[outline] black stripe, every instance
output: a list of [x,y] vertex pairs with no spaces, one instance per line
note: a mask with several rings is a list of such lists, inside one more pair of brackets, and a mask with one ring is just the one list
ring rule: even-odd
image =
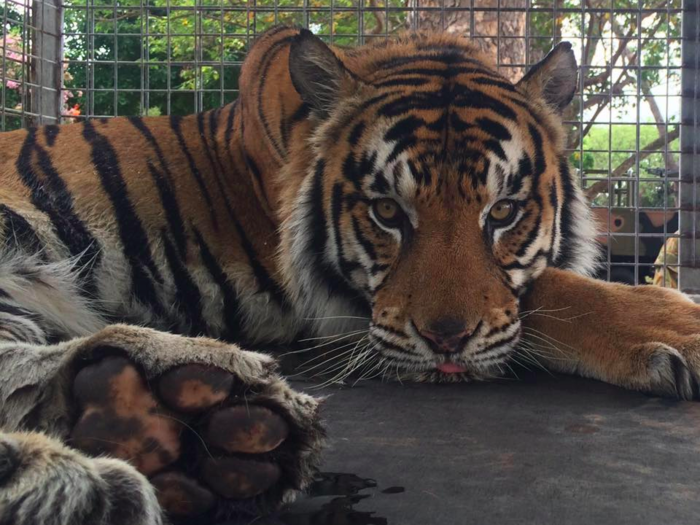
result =
[[397,351],[397,352],[406,354],[410,355],[414,355],[410,351],[384,339],[382,336],[374,332],[372,334],[373,338],[379,341],[384,349]]
[[430,80],[426,78],[418,77],[412,77],[404,78],[402,73],[402,77],[383,81],[372,84],[376,87],[380,88],[402,86],[421,86],[426,84],[430,82]]
[[310,107],[306,103],[302,103],[297,108],[295,112],[288,118],[282,118],[280,125],[282,136],[283,146],[286,151],[289,145],[289,138],[293,130],[294,126],[308,118],[310,114]]
[[361,121],[354,126],[348,138],[348,142],[352,147],[356,146],[359,141],[364,133],[366,126],[365,122]]
[[[407,162],[410,171],[414,179],[417,183],[419,185],[425,184],[426,186],[430,186],[432,181],[432,177],[429,169],[419,169],[413,161],[409,159]],[[421,164],[422,167],[426,167],[422,163]]]
[[[460,75],[476,74],[485,75],[493,75],[497,78],[497,76],[485,69],[476,67],[449,65],[438,62],[436,68],[422,67],[407,68],[389,72],[381,77],[381,80],[374,85],[380,86],[393,86],[391,80],[404,77],[411,75],[426,77],[437,77],[445,79],[450,79]],[[401,83],[397,84],[400,88]]]
[[412,115],[397,121],[385,134],[383,139],[387,142],[391,142],[401,140],[408,137],[412,137],[417,130],[426,125],[426,121],[423,119]]
[[263,197],[267,200],[266,188],[263,181],[262,174],[260,170],[255,162],[248,154],[244,152],[244,157],[246,165],[250,171],[257,182],[263,194]]
[[190,328],[189,334],[193,336],[205,335],[209,333],[209,328],[203,318],[202,311],[202,300],[200,291],[196,285],[174,246],[164,230],[161,235],[164,247],[164,251],[174,282],[176,289],[176,293],[175,297],[180,311],[182,311],[186,318]]
[[355,235],[358,241],[372,261],[376,261],[377,257],[377,254],[373,244],[368,240],[362,232],[357,218],[354,215],[352,218],[352,224]]
[[[369,271],[372,276],[374,277],[380,273],[385,271],[391,266],[387,264],[373,264]],[[375,286],[373,291],[375,292],[381,288],[384,284],[384,280]]]
[[588,239],[581,239],[575,235],[575,227],[572,203],[576,200],[577,187],[573,176],[570,171],[568,162],[566,158],[562,156],[559,163],[560,171],[560,180],[562,184],[563,197],[563,201],[560,205],[561,209],[561,217],[559,226],[561,239],[559,256],[555,262],[557,267],[565,269],[574,266],[576,262],[574,258],[576,254],[575,249],[581,242],[592,242]]
[[492,328],[485,334],[483,336],[484,339],[488,339],[496,334],[504,332],[512,326],[512,324],[506,324],[501,326]]
[[187,237],[184,224],[173,188],[168,181],[157,169],[148,159],[147,164],[157,189],[170,231],[174,238],[180,258],[186,258],[187,248]]
[[219,150],[219,146],[217,138],[219,119],[218,121],[218,116],[221,111],[221,108],[217,108],[216,110],[210,111],[209,116],[209,128],[211,141],[213,145],[213,154],[220,172],[222,176],[225,174],[225,170],[222,161]]
[[390,326],[378,323],[375,323],[375,326],[401,338],[405,339],[408,337],[406,333],[400,331]]
[[389,182],[384,174],[381,170],[374,174],[374,180],[370,186],[370,190],[382,194],[387,194],[390,188]]
[[489,139],[483,143],[484,147],[494,153],[500,160],[504,161],[508,160],[504,150],[501,145],[497,140]]
[[496,78],[489,78],[477,77],[475,78],[470,78],[469,81],[480,85],[491,86],[497,87],[505,90],[510,92],[517,93],[515,86],[511,84],[504,80],[500,80]]
[[[444,46],[440,49],[436,48],[437,54],[433,53],[420,53],[398,57],[390,57],[384,60],[373,61],[376,71],[384,70],[385,71],[420,62],[434,62],[436,66],[449,65],[453,68],[458,69],[465,69],[468,73],[476,72],[493,76],[498,77],[496,73],[485,67],[483,63],[465,55],[470,52],[467,48],[447,50]],[[414,69],[405,69],[393,72],[393,74],[403,73],[405,71],[411,71],[418,70],[427,72],[422,74],[430,74],[435,70],[428,68],[416,68]],[[455,66],[459,63],[464,63],[471,64],[471,67],[461,66]],[[428,50],[427,46],[424,50]]]
[[130,117],[129,120],[143,135],[151,145],[155,152],[161,166],[165,173],[165,177],[154,167],[149,159],[148,164],[149,170],[153,178],[159,193],[162,205],[174,239],[181,257],[185,257],[186,251],[186,237],[185,230],[179,206],[173,185],[174,179],[160,145],[141,117]]
[[44,132],[46,141],[49,147],[53,147],[56,139],[60,131],[60,126],[56,125],[47,125],[43,127]]
[[[231,219],[236,220],[231,203],[228,198],[224,185],[224,178],[223,167],[220,162],[216,150],[213,154],[205,133],[205,125],[204,121],[205,113],[199,113],[196,117],[198,129],[204,151],[212,170],[219,194],[223,200],[228,214]],[[216,119],[212,119],[212,112],[210,112],[210,135],[212,131],[212,126],[214,126],[214,132],[217,125]],[[215,149],[217,149],[215,144]]]
[[289,135],[288,120],[285,107],[285,102],[286,94],[281,91],[278,93],[279,109],[279,127],[278,132],[281,138],[282,146],[285,151],[288,149]]
[[343,249],[340,222],[343,205],[343,187],[342,183],[335,183],[332,189],[331,203],[332,223],[335,235],[336,249],[339,267],[342,275],[351,283],[351,272],[359,267],[358,262],[349,261],[345,258]]
[[376,151],[369,158],[364,151],[359,163],[355,159],[354,153],[350,152],[343,163],[342,170],[343,175],[348,181],[352,182],[356,190],[360,191],[362,188],[362,182],[366,176],[374,172],[377,156]]
[[363,113],[371,107],[378,104],[393,95],[402,94],[399,92],[392,92],[388,93],[383,93],[368,100],[362,103],[359,108],[342,116],[337,124],[333,128],[328,138],[329,142],[336,142],[340,140],[340,133],[348,129],[352,129],[352,125],[355,120],[361,117]]
[[230,110],[227,119],[225,133],[224,137],[225,141],[225,146],[231,165],[235,165],[235,161],[232,150],[232,139],[234,128],[234,119],[239,102],[239,99],[237,99],[232,103],[230,105]]
[[505,94],[504,99],[509,101],[519,106],[527,111],[529,115],[538,125],[542,126],[542,119],[541,117],[526,100],[521,100],[519,96],[518,97],[506,95]]
[[238,342],[242,340],[242,331],[241,318],[239,312],[239,300],[238,295],[229,281],[227,275],[217,262],[209,247],[197,229],[193,228],[194,233],[199,246],[201,259],[208,272],[221,291],[223,296],[223,316],[226,327],[225,333],[222,334],[222,338],[232,342]]
[[518,173],[512,174],[509,179],[508,186],[510,194],[517,194],[521,189],[525,178],[533,175],[533,166],[530,157],[525,153],[519,161]]
[[[20,326],[20,322],[15,322],[11,324],[2,324],[2,319],[0,319],[0,330],[6,333],[10,336],[11,340],[18,342],[29,343],[33,342],[29,336],[29,327],[25,326]],[[36,331],[30,331],[33,333],[30,335],[36,335]],[[0,339],[1,342],[6,342],[6,340]]]
[[108,139],[96,131],[90,120],[83,123],[83,136],[92,148],[91,155],[93,164],[101,180],[101,184],[111,201],[118,227],[124,255],[130,263],[133,293],[140,302],[151,307],[157,315],[162,315],[164,310],[157,297],[154,281],[162,283],[162,278],[151,256],[149,239],[128,195],[127,187],[120,168],[116,152]]
[[310,114],[311,110],[309,105],[303,102],[297,109],[294,114],[290,117],[289,121],[289,125],[290,129],[294,127],[297,124],[303,121],[307,120]]
[[[72,195],[54,167],[47,153],[36,142],[36,129],[31,127],[28,131],[16,163],[16,168],[22,181],[30,191],[32,204],[48,216],[60,241],[67,247],[72,257],[77,259],[76,267],[83,283],[81,292],[88,296],[94,296],[96,289],[93,272],[95,267],[99,266],[102,256],[99,244],[75,212]],[[45,177],[42,181],[38,176],[32,165],[32,153],[38,155],[38,165]]]
[[[535,215],[535,222],[533,226],[528,233],[527,237],[519,247],[515,254],[516,257],[520,257],[524,256],[527,251],[532,245],[535,241],[539,235],[541,227],[542,215],[542,211],[540,208]],[[524,216],[521,222],[526,218]]]
[[537,259],[543,256],[546,258],[548,257],[548,253],[546,249],[540,248],[535,254],[532,258],[532,261],[527,266],[522,264],[518,261],[502,266],[502,269],[507,270],[512,270],[516,269],[525,270],[530,269]]
[[34,313],[24,308],[9,304],[8,303],[0,302],[0,313],[3,313],[19,317],[27,318],[33,320],[39,317]]
[[[214,155],[210,150],[208,142],[204,135],[204,114],[197,115],[198,126],[204,147],[205,153],[215,172],[217,184],[224,200],[227,211],[239,234],[241,244],[248,257],[251,267],[261,290],[269,293],[280,306],[289,307],[286,295],[278,283],[274,281],[259,261],[254,248],[235,214],[234,210],[225,193],[222,179],[224,169],[218,154],[218,147],[215,136],[218,129],[217,112],[210,112],[209,119],[210,135],[213,139],[214,147]],[[262,177],[255,163],[245,155],[246,161],[254,174],[259,181],[263,190]]]
[[260,290],[269,293],[274,301],[284,308],[291,308],[286,294],[282,288],[270,275],[258,259],[255,249],[253,245],[247,236],[244,229],[238,220],[234,220],[234,224],[238,232],[241,244],[246,254]]
[[311,242],[306,248],[315,268],[315,274],[324,281],[330,295],[339,295],[349,301],[362,312],[368,312],[369,306],[361,295],[350,287],[342,276],[325,259],[326,248],[328,243],[328,235],[326,229],[327,222],[323,206],[324,201],[323,186],[323,179],[325,167],[324,161],[320,160],[316,165],[313,184],[309,199],[310,210],[307,218],[311,231]]
[[462,133],[470,129],[475,128],[474,124],[463,121],[456,112],[450,112],[450,125],[456,133]]
[[186,143],[183,136],[181,126],[182,117],[176,116],[171,116],[170,121],[171,127],[177,138],[180,147],[187,159],[190,170],[198,185],[210,212],[210,218],[215,231],[219,231],[218,221],[212,199],[206,186],[206,184]]
[[542,136],[537,128],[533,124],[528,124],[528,129],[531,135],[535,149],[534,172],[534,178],[537,179],[546,171],[546,162],[543,149],[543,141]]
[[477,109],[486,109],[490,110],[504,118],[512,120],[517,122],[517,115],[515,111],[498,99],[479,91],[468,89],[458,85],[454,87],[455,97],[452,103],[455,107]]
[[141,117],[128,117],[129,122],[144,136],[151,145],[155,151],[158,159],[162,167],[169,179],[172,178],[169,168],[160,146],[156,139]]
[[487,133],[499,141],[508,141],[512,139],[512,135],[506,127],[499,123],[487,117],[481,117],[476,120],[476,124],[479,129]]
[[276,42],[266,50],[265,56],[259,70],[257,77],[258,90],[257,91],[257,106],[258,116],[265,132],[267,139],[279,156],[284,159],[286,155],[271,132],[270,126],[264,111],[267,106],[266,102],[263,98],[264,94],[264,89],[270,67],[277,62],[276,58],[286,45],[292,42],[296,38],[296,34],[282,39]]
[[[487,353],[497,347],[510,344],[520,336],[520,332],[516,331],[513,335],[505,339],[500,340],[493,343],[489,345],[474,353],[472,357],[476,357]],[[493,356],[488,356],[487,359],[492,359],[508,353],[506,352],[503,354],[496,354]],[[508,325],[509,328],[512,325]]]
[[4,245],[15,247],[30,253],[42,252],[43,245],[36,232],[29,222],[22,216],[4,204],[0,204],[0,216],[4,219],[5,225],[5,232]]

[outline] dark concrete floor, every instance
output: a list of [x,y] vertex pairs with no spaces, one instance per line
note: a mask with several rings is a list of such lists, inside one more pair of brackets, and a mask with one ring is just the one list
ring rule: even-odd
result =
[[413,525],[516,524],[697,524],[700,520],[700,403],[678,402],[653,398],[589,380],[540,374],[519,380],[487,384],[439,385],[407,385],[364,382],[352,389],[326,389],[321,392],[330,395],[324,410],[331,441],[322,471],[336,473],[314,488],[316,495],[292,506],[285,515],[268,523],[291,525]]

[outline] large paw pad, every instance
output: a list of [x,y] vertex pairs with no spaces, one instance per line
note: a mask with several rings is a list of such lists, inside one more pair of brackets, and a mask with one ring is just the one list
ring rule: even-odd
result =
[[287,443],[291,430],[283,409],[266,400],[265,406],[256,403],[256,396],[245,390],[234,375],[217,368],[194,364],[178,367],[149,384],[137,367],[124,357],[112,356],[84,368],[76,375],[74,392],[80,413],[71,435],[71,445],[91,455],[106,455],[126,460],[151,479],[158,492],[161,505],[174,517],[200,516],[215,509],[219,504],[256,497],[286,484],[284,465],[279,464],[276,457],[287,457],[295,453]]

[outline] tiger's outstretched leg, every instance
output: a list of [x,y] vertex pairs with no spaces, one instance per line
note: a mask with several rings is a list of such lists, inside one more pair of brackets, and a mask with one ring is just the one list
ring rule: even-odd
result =
[[273,358],[205,338],[189,338],[127,325],[109,325],[90,335],[48,345],[47,340],[62,312],[47,307],[60,303],[61,294],[51,285],[51,266],[37,267],[38,275],[0,276],[0,369],[3,373],[0,397],[0,524],[17,525],[132,525],[157,525],[162,522],[161,509],[176,522],[211,520],[237,512],[255,513],[273,507],[307,483],[318,461],[322,437],[315,399],[295,392],[278,376]]
[[532,289],[523,299],[523,349],[544,362],[549,369],[595,378],[627,388],[684,399],[700,399],[700,307],[678,291],[651,286],[631,286],[600,281],[557,269],[547,269],[536,281]]

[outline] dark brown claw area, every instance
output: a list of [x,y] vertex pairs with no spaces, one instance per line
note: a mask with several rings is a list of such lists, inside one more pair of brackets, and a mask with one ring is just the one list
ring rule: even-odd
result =
[[[281,467],[268,458],[255,458],[255,454],[268,454],[280,446],[291,432],[284,418],[269,408],[256,405],[251,401],[246,405],[230,405],[236,385],[233,375],[221,369],[194,364],[182,366],[167,372],[151,385],[126,357],[112,356],[84,368],[77,375],[74,382],[74,394],[80,413],[71,435],[71,445],[91,455],[106,455],[126,460],[151,479],[163,509],[180,521],[215,512],[221,500],[238,500],[251,498],[264,493],[278,484],[282,475]],[[245,458],[227,457],[228,453],[251,455]],[[210,451],[223,455],[213,458]]]

